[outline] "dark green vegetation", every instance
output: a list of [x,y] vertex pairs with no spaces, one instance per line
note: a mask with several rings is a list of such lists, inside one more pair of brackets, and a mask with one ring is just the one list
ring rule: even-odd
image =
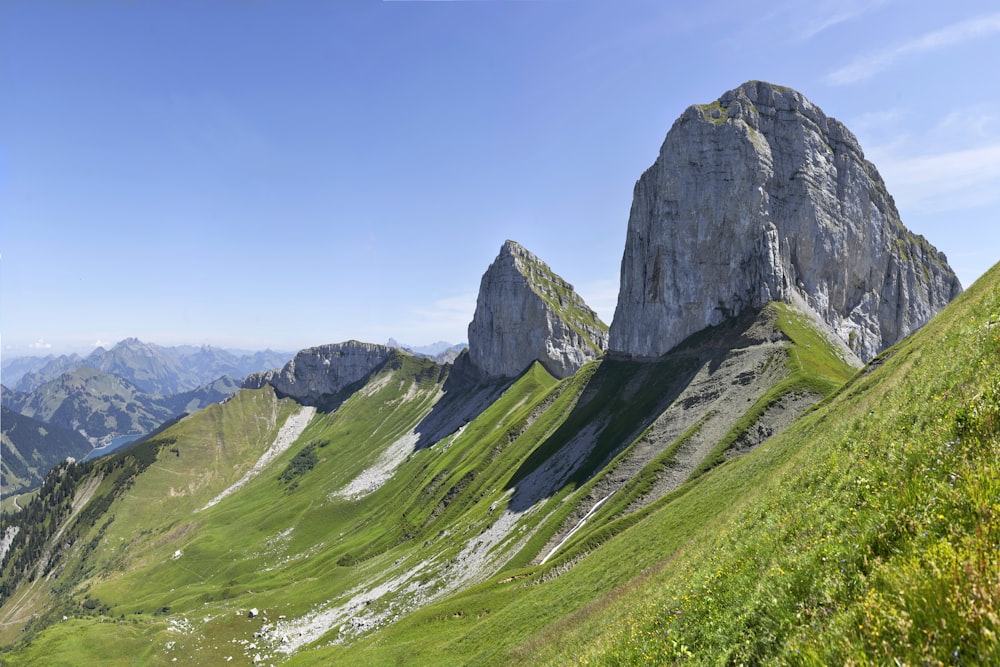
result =
[[[415,450],[419,430],[447,387],[447,368],[401,353],[331,412],[316,414],[291,446],[236,492],[206,508],[249,470],[301,408],[268,389],[246,392],[169,427],[129,463],[97,462],[92,470],[62,475],[73,483],[39,523],[49,526],[44,584],[24,578],[0,611],[0,634],[9,664],[139,664],[250,662],[258,653],[268,664],[668,664],[674,662],[750,664],[995,664],[1000,662],[1000,571],[996,566],[1000,504],[1000,268],[996,268],[923,329],[853,377],[820,334],[786,306],[772,306],[759,316],[701,333],[656,364],[603,359],[558,382],[536,364],[448,437]],[[774,437],[751,449],[739,445],[777,407],[797,396],[827,397]],[[745,381],[740,405],[711,397]]]
[[68,457],[81,459],[91,451],[91,445],[83,436],[74,431],[42,423],[3,407],[0,417],[3,427],[0,438],[2,473],[0,483],[5,499],[8,494],[17,494],[40,485],[47,471]]
[[[2,488],[4,496],[36,488],[50,468],[68,456],[81,459],[92,450],[92,442],[105,444],[116,436],[148,434],[174,416],[195,411],[209,404],[223,400],[237,391],[241,384],[227,376],[199,388],[168,396],[147,394],[120,377],[83,366],[43,384],[30,393],[5,392],[3,421],[4,473]],[[20,443],[26,437],[31,442]]]
[[298,452],[289,463],[283,472],[279,475],[278,479],[286,485],[286,491],[292,491],[297,487],[299,482],[298,478],[314,468],[319,459],[316,453],[316,443],[310,443]]

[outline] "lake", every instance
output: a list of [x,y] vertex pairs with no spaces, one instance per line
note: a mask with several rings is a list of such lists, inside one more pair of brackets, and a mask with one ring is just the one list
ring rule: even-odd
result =
[[110,453],[145,436],[142,435],[127,435],[112,439],[108,445],[94,449],[83,458],[82,461],[87,461],[95,459]]

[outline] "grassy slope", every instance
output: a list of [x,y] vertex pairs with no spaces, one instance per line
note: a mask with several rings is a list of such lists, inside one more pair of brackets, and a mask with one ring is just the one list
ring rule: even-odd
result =
[[[100,540],[83,565],[70,559],[69,570],[84,580],[74,591],[78,602],[85,594],[105,608],[105,618],[117,618],[126,636],[139,635],[162,646],[173,640],[172,656],[210,662],[240,652],[228,640],[250,636],[254,631],[233,612],[255,606],[291,616],[304,614],[316,604],[349,591],[362,575],[418,550],[422,541],[441,532],[437,525],[455,525],[452,516],[474,504],[476,509],[463,522],[486,522],[488,503],[478,502],[485,491],[464,495],[474,500],[448,505],[444,497],[471,471],[482,468],[514,429],[521,429],[529,414],[556,382],[537,364],[480,418],[467,425],[461,445],[419,451],[402,464],[403,473],[370,496],[351,501],[330,497],[425,417],[444,379],[437,364],[402,355],[366,387],[343,403],[336,412],[315,418],[296,444],[239,493],[204,511],[194,512],[237,478],[267,445],[293,405],[290,401],[275,402],[271,391],[243,392],[227,405],[213,407],[163,434],[181,453],[177,457],[166,448],[125,496],[115,501],[107,515],[115,518],[105,527],[99,522],[82,541]],[[101,641],[84,640],[109,634],[96,618],[46,630],[16,655],[16,664],[46,663],[69,645],[77,646],[75,664],[115,664],[115,654]],[[220,437],[228,444],[237,430],[257,423],[270,425],[255,449],[238,453],[246,464],[211,486],[201,482],[231,468],[232,464],[202,460]],[[296,476],[294,488],[278,476],[310,445],[317,456],[313,466]],[[206,620],[193,635],[173,632],[166,623],[195,613]],[[166,661],[171,653],[150,654],[148,662]],[[476,476],[476,487],[491,481],[490,475]],[[494,501],[504,494],[499,486],[491,492]],[[270,405],[239,405],[264,400]]]
[[[1000,327],[986,329],[985,323],[999,320],[995,270],[871,375],[859,378],[841,395],[756,451],[702,475],[638,514],[583,531],[561,557],[541,567],[527,564],[568,509],[547,515],[535,540],[495,579],[454,594],[352,644],[300,652],[294,664],[497,664],[524,661],[636,663],[694,655],[705,661],[847,660],[887,661],[876,651],[915,646],[910,663],[947,645],[947,631],[921,613],[920,594],[955,610],[944,626],[976,631],[994,615],[995,572],[967,568],[984,543],[975,541],[976,524],[991,530],[993,493],[981,455],[948,442],[995,442],[997,388],[987,391],[984,379],[996,377]],[[135,646],[177,641],[175,649],[146,652],[143,663],[190,657],[207,663],[235,652],[230,641],[251,629],[237,611],[253,605],[291,615],[346,592],[354,581],[421,555],[426,545],[446,559],[461,547],[448,536],[489,525],[489,506],[504,497],[505,487],[538,464],[536,452],[568,437],[590,418],[583,390],[601,373],[608,395],[596,394],[611,413],[616,366],[604,362],[558,384],[537,366],[524,375],[503,397],[447,443],[414,453],[384,487],[357,502],[321,502],[371,462],[422,415],[427,406],[401,400],[413,387],[396,376],[372,396],[354,396],[331,415],[316,419],[296,445],[243,492],[192,518],[162,521],[135,545],[137,554],[114,564],[125,570],[107,581],[93,580],[88,593],[111,607],[112,626],[93,616],[51,628],[17,654],[15,664],[43,663],[73,645],[77,664],[114,664],[109,625]],[[829,361],[818,342],[793,320],[780,326],[795,342],[789,370],[806,369],[791,391],[831,385],[815,381]],[[319,458],[291,492],[276,477],[311,442]],[[576,479],[551,498],[547,508],[568,507],[587,489],[599,457]],[[438,386],[429,369],[402,368],[426,399]],[[211,617],[190,634],[172,632],[166,623],[193,616]],[[977,584],[963,597],[945,584],[971,580]],[[976,639],[958,635],[963,651]],[[952,578],[927,576],[935,567]],[[181,560],[168,558],[175,548],[184,550]]]
[[845,390],[778,437],[696,479],[652,506],[627,528],[556,577],[558,569],[527,567],[425,608],[350,647],[333,647],[295,657],[294,664],[516,664],[661,664],[675,662],[754,664],[996,664],[1000,659],[1000,573],[994,556],[1000,539],[1000,468],[997,464],[1000,411],[1000,265],[922,330],[884,355],[880,368],[856,377]]
[[[635,439],[665,406],[664,397],[683,384],[700,362],[686,354],[656,365],[604,360],[558,384],[537,364],[459,434],[429,449],[417,451],[401,464],[397,475],[372,495],[351,501],[331,497],[425,415],[442,379],[432,363],[403,356],[332,414],[316,418],[294,447],[241,493],[204,512],[191,514],[243,472],[209,484],[204,480],[227,466],[191,457],[213,450],[203,445],[259,421],[272,425],[256,447],[261,450],[285,417],[260,418],[276,406],[241,405],[255,395],[247,392],[163,435],[176,438],[180,456],[162,455],[135,486],[141,490],[111,509],[116,519],[100,535],[101,549],[79,568],[84,575],[112,568],[112,577],[92,579],[77,590],[77,601],[85,593],[139,635],[162,644],[171,638],[175,657],[197,656],[200,661],[224,658],[233,638],[248,635],[246,623],[236,621],[238,610],[255,606],[293,617],[306,613],[319,601],[342,598],[362,580],[370,586],[398,575],[412,562],[430,558],[440,564],[458,557],[467,537],[489,528],[495,504],[503,508],[509,490],[593,423],[601,424],[591,453],[571,478],[544,501],[542,510],[521,518],[522,527],[535,533],[503,571],[510,580],[499,588],[474,588],[443,603],[459,605],[447,618],[467,619],[470,631],[456,643],[418,629],[415,652],[436,661],[453,654],[455,663],[496,659],[546,626],[633,577],[650,559],[636,558],[615,569],[599,565],[582,587],[563,577],[548,585],[559,591],[560,603],[521,594],[524,582],[536,582],[634,524],[642,514],[613,520],[669,460],[686,433],[598,514],[545,568],[525,568],[601,477],[613,472],[621,453],[607,466],[609,458]],[[790,364],[788,390],[801,388],[796,380],[824,374],[805,350],[812,345],[822,360],[824,350],[803,331],[783,325],[809,363]],[[45,632],[20,656],[29,662],[32,655],[47,655],[97,629],[85,623],[72,633]],[[193,614],[209,619],[193,634],[174,638],[166,621]],[[314,457],[292,487],[276,478],[307,452]],[[414,623],[442,613],[432,606],[399,625],[402,637]],[[302,652],[298,660],[323,664],[340,654]],[[89,642],[94,663],[108,660],[105,647]],[[392,660],[411,652],[406,641],[393,641]],[[394,604],[389,600],[372,600],[376,611]],[[157,519],[150,524],[148,507],[155,506]],[[252,400],[274,400],[267,391]],[[148,660],[154,662],[168,655],[155,652]],[[342,659],[355,661],[353,647]],[[485,613],[509,605],[510,612]],[[363,653],[376,662],[388,657]],[[573,571],[587,571],[589,559]],[[255,457],[243,452],[245,466]],[[454,626],[441,628],[451,638]],[[169,558],[178,549],[183,558]]]
[[[994,268],[938,318],[886,355],[881,368],[852,382],[837,398],[749,456],[725,465],[594,557],[604,563],[620,562],[639,551],[657,549],[658,560],[649,570],[563,625],[549,629],[531,645],[535,657],[559,664],[623,664],[664,663],[690,658],[699,663],[826,664],[997,664],[1000,659],[1000,572],[994,559],[1000,535],[1000,471],[996,462],[1000,417],[1000,267]],[[683,526],[699,513],[701,525]]]
[[[523,554],[489,582],[422,609],[359,643],[300,654],[292,662],[297,665],[356,664],[505,664],[526,660],[534,663],[552,629],[570,626],[591,607],[607,604],[602,600],[658,562],[664,553],[670,553],[704,525],[706,506],[703,502],[687,515],[672,515],[672,530],[641,533],[638,540],[610,558],[582,557],[605,542],[622,543],[615,535],[636,535],[631,528],[663,503],[631,515],[622,515],[623,508],[641,493],[660,468],[667,466],[677,447],[697,429],[697,425],[684,434],[599,510],[591,521],[545,566],[525,567],[566,514],[605,475],[611,474],[627,449],[606,464],[607,458],[625,443],[639,441],[643,425],[663,409],[664,396],[697,366],[696,357],[682,355],[653,364],[608,360],[588,366],[571,381],[586,383],[587,390],[574,410],[549,437],[540,443],[511,478],[512,486],[591,422],[606,424],[589,459],[558,500],[566,499],[561,510],[554,513],[524,550]],[[809,391],[825,394],[840,386],[851,371],[793,309],[774,303],[775,325],[790,338],[787,377],[748,410],[747,427],[773,402],[788,392]],[[703,334],[692,346],[733,335],[723,327],[717,332]],[[680,497],[701,482],[693,482],[665,499]],[[718,447],[720,455],[739,433],[735,430]],[[555,577],[571,563],[576,563],[568,573]]]

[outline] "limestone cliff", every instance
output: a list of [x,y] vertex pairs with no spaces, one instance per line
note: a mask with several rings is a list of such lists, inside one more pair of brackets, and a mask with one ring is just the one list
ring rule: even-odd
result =
[[256,389],[268,384],[272,385],[279,395],[291,397],[305,405],[319,405],[335,396],[343,389],[367,376],[387,361],[396,351],[392,348],[380,345],[353,341],[323,345],[302,350],[281,369],[251,375],[243,383],[244,388]]
[[469,353],[471,363],[488,377],[504,378],[517,376],[536,360],[540,361],[550,373],[560,378],[570,375],[586,362],[601,355],[607,347],[607,327],[574,290],[573,286],[554,273],[544,262],[515,242],[507,240],[503,245],[499,254],[482,278],[474,318],[468,329]]
[[669,130],[656,161],[636,183],[621,270],[621,289],[610,333],[610,350],[636,357],[659,357],[693,332],[770,301],[801,297],[861,359],[867,360],[920,327],[962,290],[944,255],[902,225],[893,200],[873,164],[866,160],[854,134],[794,90],[754,80],[728,92],[714,103],[689,107]]

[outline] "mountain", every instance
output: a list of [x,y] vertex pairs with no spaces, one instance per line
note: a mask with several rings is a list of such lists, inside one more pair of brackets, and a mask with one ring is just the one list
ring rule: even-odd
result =
[[454,361],[462,351],[468,347],[467,343],[452,344],[445,341],[440,341],[428,345],[418,346],[414,346],[400,343],[393,338],[391,338],[387,341],[386,346],[403,350],[415,355],[429,358],[441,363],[449,363]]
[[77,367],[82,364],[82,358],[77,354],[57,356],[49,355],[42,357],[21,357],[3,360],[3,382],[6,386],[14,388],[19,391],[28,392],[43,383]]
[[156,396],[152,399],[158,404],[168,408],[173,414],[178,415],[184,413],[193,413],[211,404],[221,402],[229,398],[241,388],[242,382],[227,376],[222,376],[214,381],[191,390],[168,396]]
[[0,459],[3,477],[0,481],[5,496],[16,494],[39,486],[49,469],[69,457],[81,459],[91,451],[91,444],[85,437],[74,431],[43,423],[17,413],[3,405],[0,420],[2,424],[2,455]]
[[210,404],[222,401],[237,391],[242,383],[225,376],[198,388],[168,396],[147,394],[120,377],[84,366],[44,384],[31,393],[5,392],[3,402],[5,407],[48,424],[77,431],[95,443],[124,435],[148,433],[168,418],[184,412],[193,412]]
[[0,385],[0,401],[4,407],[17,411],[30,399],[30,393],[23,392],[10,389],[4,385]]
[[78,355],[64,355],[57,358],[51,354],[43,357],[31,356],[8,358],[2,359],[2,383],[8,386],[14,386],[24,375],[37,371],[50,364],[57,365],[62,363],[64,369],[80,359]]
[[[2,399],[4,408],[42,422],[46,428],[74,431],[93,446],[102,445],[119,436],[147,434],[172,416],[196,411],[210,404],[224,400],[240,389],[240,382],[224,376],[202,387],[168,396],[146,394],[122,378],[86,366],[82,366],[40,386],[30,393],[3,390]],[[8,422],[3,422],[3,433],[8,436]],[[40,466],[39,471],[43,477],[48,468]],[[3,489],[6,494],[10,490],[4,485]],[[66,457],[59,456],[53,463]]]
[[690,106],[672,126],[654,163],[636,183],[621,270],[621,288],[610,336],[611,350],[637,357],[657,357],[696,331],[772,301],[803,300],[864,362],[920,327],[962,290],[944,255],[905,228],[876,168],[865,157],[853,134],[794,90],[754,80],[726,93],[712,104]]
[[[623,344],[568,371],[557,363],[590,346],[573,324],[589,311],[539,258],[509,241],[483,277],[467,351],[447,365],[391,347],[351,341],[305,349],[282,368],[250,376],[234,397],[176,422],[136,446],[97,461],[57,467],[27,508],[5,517],[0,573],[0,658],[20,665],[174,663],[497,665],[526,664],[997,664],[1000,586],[994,559],[1000,528],[994,498],[1000,482],[1000,264],[917,331],[859,367],[864,352],[816,307],[816,293],[800,288],[733,309],[653,356]],[[869,274],[872,297],[853,316],[874,323],[895,298],[896,323],[920,314],[911,294],[885,292],[883,277]],[[655,298],[645,313],[617,315],[611,331],[663,315]],[[646,272],[645,293],[658,293],[659,277]],[[713,190],[721,171],[690,186]],[[729,274],[702,276],[724,285]]]
[[147,433],[174,414],[170,410],[124,379],[86,366],[82,366],[42,385],[28,395],[22,403],[13,407],[22,415],[66,429],[77,431],[95,443],[103,439],[122,435]]
[[537,359],[551,373],[560,379],[571,375],[587,362],[600,356],[607,347],[607,327],[574,290],[573,286],[554,273],[544,262],[515,242],[508,239],[482,278],[475,314],[468,330],[470,361],[489,377],[510,378],[520,373]]
[[272,385],[279,396],[290,396],[303,405],[314,406],[335,401],[341,392],[355,383],[364,379],[393,356],[393,348],[355,341],[349,341],[344,343],[319,346],[300,351],[281,369],[252,375],[245,380],[244,387],[256,389],[268,385]]
[[290,353],[267,351],[235,353],[210,346],[187,346],[165,347],[130,338],[119,342],[109,350],[99,347],[86,357],[59,357],[37,370],[25,373],[12,387],[17,390],[29,392],[67,372],[86,366],[121,377],[148,394],[170,395],[192,390],[226,376],[241,379],[254,372],[262,371],[282,365],[291,357]]

